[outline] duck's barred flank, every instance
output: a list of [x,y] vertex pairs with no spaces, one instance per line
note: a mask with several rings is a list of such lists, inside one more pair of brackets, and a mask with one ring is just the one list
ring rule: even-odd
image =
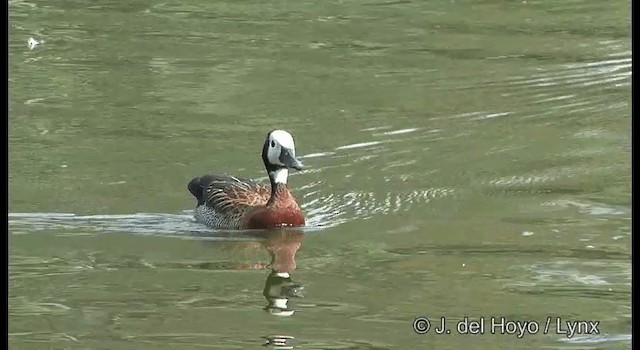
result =
[[240,226],[242,215],[236,215],[232,216],[226,215],[216,212],[216,210],[212,208],[207,205],[198,205],[195,210],[195,216],[196,222],[201,223],[209,227],[216,228],[238,229],[242,228]]

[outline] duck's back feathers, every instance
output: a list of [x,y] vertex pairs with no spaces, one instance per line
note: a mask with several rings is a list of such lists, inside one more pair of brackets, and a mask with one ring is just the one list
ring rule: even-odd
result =
[[188,186],[189,190],[198,200],[198,205],[204,204],[221,211],[244,205],[249,206],[263,205],[266,204],[270,196],[271,191],[268,186],[245,178],[238,178],[233,176],[221,174],[207,174],[191,180]]
[[268,185],[261,184],[249,179],[236,177],[224,174],[207,174],[193,179],[189,182],[188,187],[189,191],[195,196],[198,202],[196,210],[196,220],[215,227],[239,227],[242,217],[248,209],[252,207],[266,204],[269,199],[271,194],[271,190]]

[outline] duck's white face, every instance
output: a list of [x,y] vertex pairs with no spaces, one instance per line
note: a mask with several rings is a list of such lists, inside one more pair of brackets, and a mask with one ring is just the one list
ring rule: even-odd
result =
[[266,141],[265,147],[266,151],[266,160],[269,164],[283,167],[275,170],[274,174],[270,174],[276,183],[286,183],[288,174],[288,168],[293,168],[299,170],[303,169],[303,164],[295,157],[295,146],[293,138],[291,134],[283,130],[274,130],[269,135]]
[[270,133],[269,138],[269,146],[267,155],[270,163],[275,165],[279,165],[286,166],[280,159],[282,148],[288,149],[291,153],[291,154],[295,159],[295,146],[293,138],[291,134],[286,131],[282,130],[275,130]]

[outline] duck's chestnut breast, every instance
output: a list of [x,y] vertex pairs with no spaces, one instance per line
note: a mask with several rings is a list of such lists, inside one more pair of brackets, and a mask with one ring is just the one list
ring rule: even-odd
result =
[[284,210],[284,208],[271,208],[267,206],[259,207],[249,213],[246,218],[243,227],[245,229],[270,229],[282,227],[299,227],[305,225],[305,220],[303,215],[299,208],[290,208],[294,210]]
[[299,227],[305,225],[305,220],[302,212],[295,199],[286,186],[277,186],[272,196],[266,205],[256,207],[248,212],[242,225],[244,229],[269,229],[281,227]]

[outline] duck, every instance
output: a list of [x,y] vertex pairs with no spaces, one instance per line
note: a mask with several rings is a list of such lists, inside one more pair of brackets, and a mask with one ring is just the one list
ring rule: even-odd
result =
[[195,221],[214,229],[239,230],[264,229],[274,229],[286,227],[300,227],[305,225],[305,218],[294,196],[290,190],[287,183],[290,169],[301,170],[306,168],[296,156],[293,136],[285,130],[276,129],[267,133],[262,150],[262,159],[269,178],[269,184],[264,184],[252,179],[242,178],[226,174],[219,174],[211,173],[193,178],[188,184],[188,189],[197,201],[194,215]]

